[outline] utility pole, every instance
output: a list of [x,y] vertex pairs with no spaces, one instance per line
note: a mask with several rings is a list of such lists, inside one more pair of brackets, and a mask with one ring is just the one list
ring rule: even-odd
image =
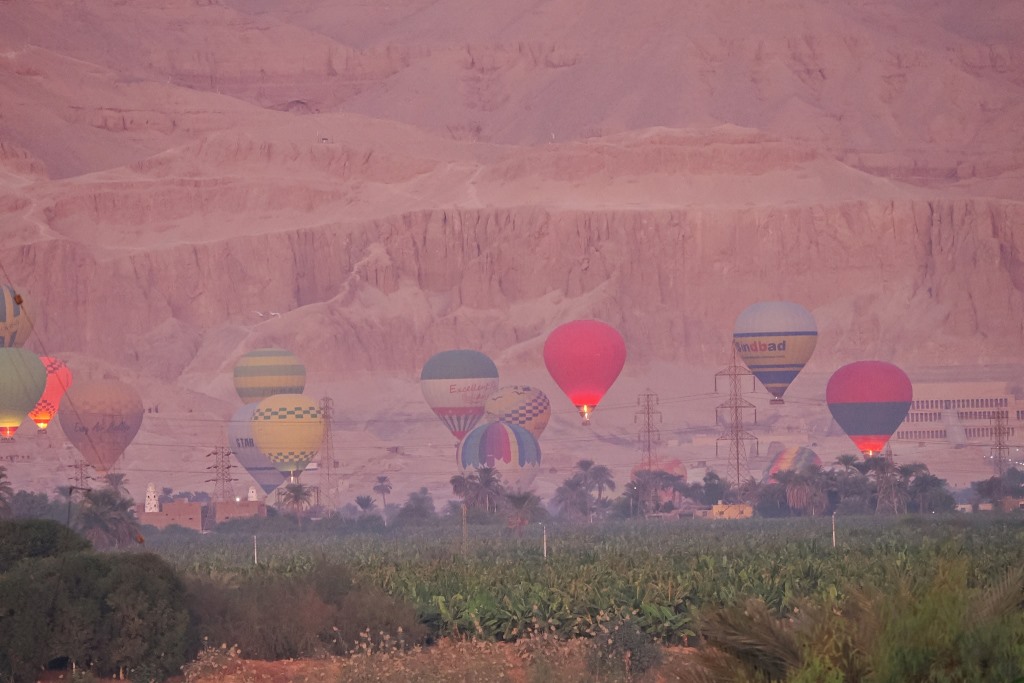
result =
[[319,482],[319,489],[323,496],[323,506],[330,510],[334,510],[336,506],[334,491],[335,486],[333,439],[332,435],[333,413],[333,399],[329,397],[323,397],[319,403],[321,416],[324,423],[324,430],[322,442],[319,451],[319,464],[318,468]]
[[717,393],[719,379],[728,379],[729,387],[729,399],[716,407],[716,421],[721,425],[723,415],[726,422],[725,429],[716,441],[716,457],[718,453],[718,444],[724,441],[729,443],[729,461],[735,486],[740,487],[744,481],[743,472],[749,471],[748,460],[748,442],[753,442],[753,453],[757,453],[757,438],[745,429],[744,416],[746,410],[754,410],[753,424],[756,424],[756,409],[754,405],[743,398],[742,384],[745,377],[750,377],[753,390],[754,377],[751,371],[737,362],[736,351],[733,347],[731,364],[715,374],[715,389]]
[[642,456],[642,462],[643,468],[649,471],[654,469],[654,463],[656,459],[656,448],[660,443],[660,430],[655,426],[655,422],[661,422],[661,412],[656,409],[658,404],[658,396],[648,389],[643,393],[639,394],[637,402],[639,409],[636,413],[634,423],[640,422],[641,426],[638,432],[638,439]]

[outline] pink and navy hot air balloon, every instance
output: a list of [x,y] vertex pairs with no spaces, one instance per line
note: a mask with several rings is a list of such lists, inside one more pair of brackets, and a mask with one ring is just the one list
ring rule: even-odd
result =
[[538,442],[527,429],[519,425],[497,421],[480,425],[467,434],[457,449],[458,463],[461,468],[470,468],[494,467],[500,462],[513,464],[521,468],[530,465],[535,466],[540,464],[541,452]]
[[831,377],[826,387],[826,401],[834,419],[866,457],[876,456],[884,449],[891,436],[907,416],[912,402],[912,385],[908,377],[898,366],[882,361],[858,361],[839,368]]
[[498,369],[488,356],[478,351],[465,349],[442,351],[428,359],[421,370],[421,388],[426,402],[456,438],[460,440],[473,428],[484,414],[484,406],[487,399],[498,387]]
[[545,364],[551,376],[578,409],[585,426],[590,424],[590,415],[621,372],[626,358],[626,348],[623,338],[617,330],[606,323],[596,320],[577,320],[563,324],[551,332],[544,345],[543,352]]

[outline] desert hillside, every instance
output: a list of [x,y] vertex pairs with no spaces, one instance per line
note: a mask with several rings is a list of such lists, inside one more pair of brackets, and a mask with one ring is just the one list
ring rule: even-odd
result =
[[[646,0],[619,4],[579,0],[509,1],[485,7],[463,0],[360,2],[245,0],[0,0],[0,275],[22,291],[36,326],[29,348],[67,359],[79,377],[115,375],[137,386],[148,409],[141,433],[120,463],[137,498],[149,482],[178,489],[210,489],[207,452],[224,443],[224,422],[239,404],[230,376],[237,357],[258,346],[286,346],[308,366],[308,394],[335,399],[339,502],[367,492],[378,473],[391,476],[397,500],[426,484],[440,504],[450,496],[453,439],[422,400],[417,381],[423,361],[444,348],[478,348],[497,361],[501,383],[532,383],[549,392],[556,416],[541,442],[546,460],[533,485],[549,495],[579,457],[612,464],[621,483],[637,460],[636,394],[649,388],[661,397],[662,457],[715,466],[715,371],[728,363],[733,320],[749,303],[767,299],[795,300],[815,313],[819,346],[785,407],[768,406],[765,392],[754,393],[762,442],[819,443],[826,462],[852,449],[830,422],[822,388],[838,365],[870,357],[896,362],[916,380],[1024,382],[1024,3],[925,0]],[[587,431],[544,368],[539,351],[548,332],[563,321],[593,317],[613,324],[627,340],[628,364]],[[57,427],[38,435],[29,424],[0,453],[15,485],[47,490],[67,481],[75,456]],[[991,475],[984,446],[958,451],[932,444],[915,455],[958,484]]]

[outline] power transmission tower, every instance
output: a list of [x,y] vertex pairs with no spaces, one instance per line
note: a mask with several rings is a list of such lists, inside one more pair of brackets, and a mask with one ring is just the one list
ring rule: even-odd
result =
[[729,463],[733,470],[734,484],[738,487],[742,485],[744,471],[749,478],[748,452],[748,442],[753,442],[753,452],[757,454],[758,444],[757,438],[745,429],[744,416],[746,410],[754,410],[753,424],[756,424],[756,409],[754,405],[743,398],[742,382],[744,378],[750,377],[753,390],[754,377],[751,371],[737,362],[736,352],[733,348],[731,365],[715,374],[715,390],[718,391],[719,378],[728,378],[729,386],[729,399],[716,407],[716,421],[721,424],[725,419],[725,429],[716,442],[716,457],[719,443],[726,441],[729,445]]
[[884,453],[873,457],[881,458],[880,466],[876,471],[876,475],[878,491],[878,497],[876,507],[876,514],[887,513],[899,514],[906,511],[905,502],[898,488],[898,480],[891,447],[887,445]]
[[638,432],[638,439],[642,456],[643,469],[652,470],[656,458],[656,448],[660,443],[660,431],[655,425],[655,421],[661,422],[661,411],[656,410],[658,403],[658,396],[648,389],[643,393],[639,394],[637,403],[639,408],[635,416],[634,423],[640,422],[641,426]]
[[87,470],[91,467],[84,459],[79,459],[74,464],[68,467],[73,468],[74,472],[73,476],[74,488],[80,490],[88,490],[88,482],[93,479]]
[[215,457],[214,464],[206,468],[214,471],[214,478],[205,481],[214,483],[214,489],[212,497],[214,503],[234,500],[234,495],[232,483],[237,480],[230,476],[231,463],[230,459],[231,451],[225,447],[217,447],[206,457]]
[[332,430],[333,418],[333,399],[329,397],[323,397],[320,402],[321,419],[324,423],[324,432],[322,441],[319,451],[319,486],[320,492],[323,496],[323,504],[326,508],[334,510],[336,504],[334,493],[334,458]]
[[1000,479],[1004,476],[1009,453],[1009,446],[1007,442],[1010,430],[1007,424],[1007,415],[1001,410],[996,410],[992,419],[992,428],[993,444],[990,451],[990,457],[997,474]]

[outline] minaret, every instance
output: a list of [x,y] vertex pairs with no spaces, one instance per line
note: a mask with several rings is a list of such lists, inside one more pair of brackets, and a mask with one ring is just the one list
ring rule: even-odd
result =
[[147,486],[144,509],[145,513],[159,512],[160,510],[159,500],[156,489],[155,484],[151,482]]

